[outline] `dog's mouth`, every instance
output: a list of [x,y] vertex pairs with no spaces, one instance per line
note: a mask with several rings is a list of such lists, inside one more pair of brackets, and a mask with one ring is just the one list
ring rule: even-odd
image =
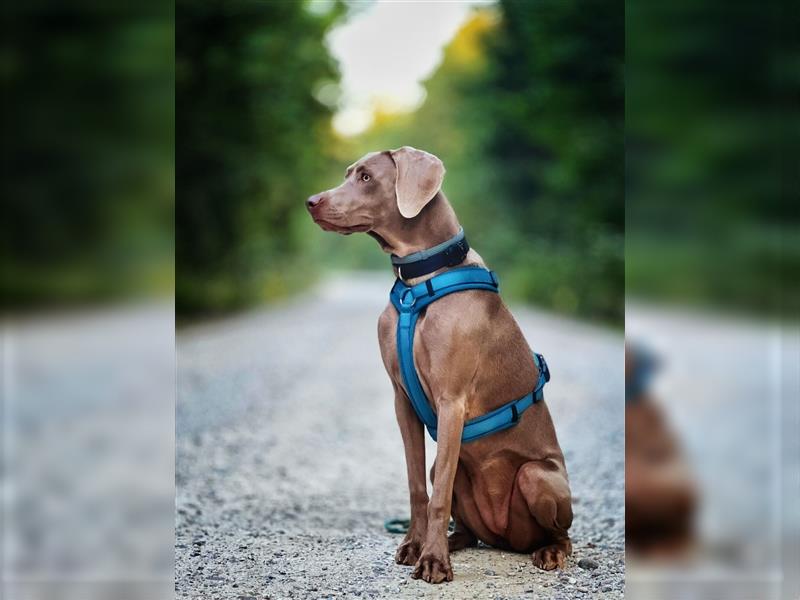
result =
[[360,224],[348,226],[336,224],[326,220],[318,218],[314,218],[314,222],[320,226],[325,231],[330,231],[346,235],[359,232],[368,232],[371,228],[369,224]]

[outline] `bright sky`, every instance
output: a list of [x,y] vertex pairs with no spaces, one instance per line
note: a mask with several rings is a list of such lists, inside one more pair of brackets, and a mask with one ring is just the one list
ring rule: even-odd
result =
[[432,74],[441,61],[443,48],[467,19],[473,6],[492,2],[477,0],[439,1],[402,2],[378,1],[373,3],[355,2],[353,16],[330,32],[327,41],[330,51],[339,62],[342,75],[342,104],[333,121],[334,128],[342,135],[356,135],[369,128],[376,103],[389,110],[414,110],[424,101],[425,91],[420,82]]

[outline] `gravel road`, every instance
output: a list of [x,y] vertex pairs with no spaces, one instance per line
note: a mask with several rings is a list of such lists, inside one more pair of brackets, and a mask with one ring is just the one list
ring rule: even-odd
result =
[[[333,277],[306,296],[261,311],[182,329],[178,335],[178,399],[176,429],[176,595],[180,598],[226,599],[303,598],[621,598],[624,591],[624,423],[623,338],[621,334],[522,307],[512,307],[532,347],[546,356],[554,376],[545,394],[566,458],[574,498],[573,555],[566,570],[546,573],[533,568],[529,557],[481,547],[452,554],[455,581],[435,586],[411,579],[410,568],[394,564],[393,556],[400,537],[384,532],[384,519],[407,515],[406,476],[400,436],[394,418],[391,387],[380,360],[376,334],[376,319],[386,302],[391,276],[387,273]],[[433,461],[435,445],[428,440],[428,463]]]

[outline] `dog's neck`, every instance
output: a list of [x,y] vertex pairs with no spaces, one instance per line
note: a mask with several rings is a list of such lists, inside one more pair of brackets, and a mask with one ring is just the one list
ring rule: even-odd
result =
[[416,217],[407,220],[398,213],[387,223],[380,226],[368,233],[379,242],[383,251],[389,254],[394,254],[401,257],[433,247],[451,238],[457,234],[460,228],[459,222],[451,205],[442,192],[438,192],[436,196],[430,201]]

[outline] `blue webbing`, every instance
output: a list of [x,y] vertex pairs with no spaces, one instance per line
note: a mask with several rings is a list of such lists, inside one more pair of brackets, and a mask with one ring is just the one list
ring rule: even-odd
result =
[[[397,332],[397,346],[401,373],[405,387],[413,408],[433,439],[437,439],[437,418],[423,389],[413,362],[413,343],[416,324],[420,311],[433,302],[451,293],[473,289],[477,289],[498,292],[498,282],[494,273],[481,267],[471,266],[447,271],[415,286],[408,286],[398,279],[390,291],[390,300],[399,313]],[[548,368],[542,356],[534,352],[534,357],[539,373],[537,385],[533,391],[486,414],[465,422],[461,441],[466,442],[512,427],[518,422],[521,414],[532,405],[543,398],[543,387],[550,377]]]

